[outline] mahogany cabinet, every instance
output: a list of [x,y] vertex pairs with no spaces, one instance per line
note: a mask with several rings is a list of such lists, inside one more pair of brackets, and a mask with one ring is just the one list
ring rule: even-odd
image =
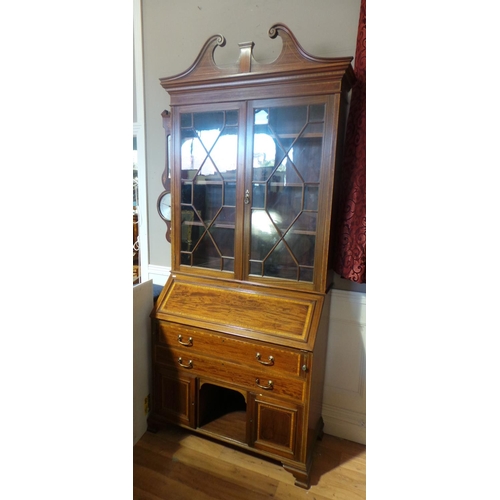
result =
[[353,82],[351,58],[316,58],[304,51],[286,25],[274,25],[269,31],[271,38],[281,37],[282,52],[273,63],[261,64],[252,57],[253,42],[240,43],[240,58],[235,66],[217,67],[213,55],[216,48],[226,43],[220,34],[208,39],[193,65],[181,75],[161,79],[161,84],[171,97],[171,112],[163,112],[167,160],[162,180],[165,190],[158,202],[159,212],[165,220],[172,253],[172,272],[153,310],[153,378],[152,411],[147,421],[150,431],[165,423],[174,423],[231,444],[281,461],[286,469],[294,474],[297,485],[308,488],[314,442],[323,435],[321,412],[329,311],[328,290],[332,284],[331,247],[335,202],[334,187],[342,152],[347,96]]

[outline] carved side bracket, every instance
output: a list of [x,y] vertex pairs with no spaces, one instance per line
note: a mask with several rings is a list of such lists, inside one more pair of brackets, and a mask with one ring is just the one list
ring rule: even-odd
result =
[[166,110],[164,110],[161,115],[163,120],[163,127],[165,131],[165,142],[166,146],[165,157],[165,165],[164,170],[162,174],[162,182],[164,189],[170,191],[170,164],[169,166],[170,159],[169,142],[168,138],[171,134],[171,114]]

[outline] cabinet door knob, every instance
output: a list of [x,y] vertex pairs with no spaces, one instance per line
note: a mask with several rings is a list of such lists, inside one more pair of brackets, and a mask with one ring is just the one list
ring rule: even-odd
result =
[[249,204],[250,202],[250,193],[248,189],[245,191],[245,195],[244,202],[245,204]]
[[274,365],[274,358],[271,354],[269,357],[269,361],[262,361],[261,359],[261,355],[260,353],[256,353],[256,358],[259,362],[260,363],[267,366]]
[[261,388],[265,390],[272,390],[273,388],[273,383],[270,379],[268,382],[268,385],[266,386],[260,385],[260,380],[257,378],[255,381],[256,385]]

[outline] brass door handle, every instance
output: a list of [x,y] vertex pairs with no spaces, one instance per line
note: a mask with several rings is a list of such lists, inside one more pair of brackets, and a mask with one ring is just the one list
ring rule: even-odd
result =
[[187,343],[182,341],[182,335],[179,335],[178,337],[178,341],[181,345],[186,346],[192,346],[193,344],[193,338],[191,337],[190,336]]
[[248,189],[245,191],[245,195],[244,202],[245,204],[249,204],[250,202],[250,193]]
[[273,388],[273,383],[270,379],[268,382],[268,385],[266,386],[260,385],[260,380],[257,378],[255,381],[256,385],[261,388],[265,390],[272,390]]
[[271,356],[269,356],[269,361],[262,361],[261,359],[261,355],[260,353],[256,353],[256,357],[257,361],[262,364],[268,366],[274,365],[274,358],[271,354]]
[[179,356],[178,361],[179,365],[183,367],[189,369],[193,367],[193,363],[192,360],[189,360],[188,365],[183,364],[182,362],[182,358],[180,357]]

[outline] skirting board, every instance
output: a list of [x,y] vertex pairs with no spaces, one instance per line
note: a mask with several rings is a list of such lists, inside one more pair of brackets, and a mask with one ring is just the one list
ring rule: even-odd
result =
[[327,405],[323,405],[322,409],[322,413],[324,424],[324,432],[327,434],[349,440],[357,443],[366,444],[366,415],[348,410]]
[[164,286],[170,274],[171,267],[152,265],[148,265],[148,279],[153,280],[153,284],[158,285]]

